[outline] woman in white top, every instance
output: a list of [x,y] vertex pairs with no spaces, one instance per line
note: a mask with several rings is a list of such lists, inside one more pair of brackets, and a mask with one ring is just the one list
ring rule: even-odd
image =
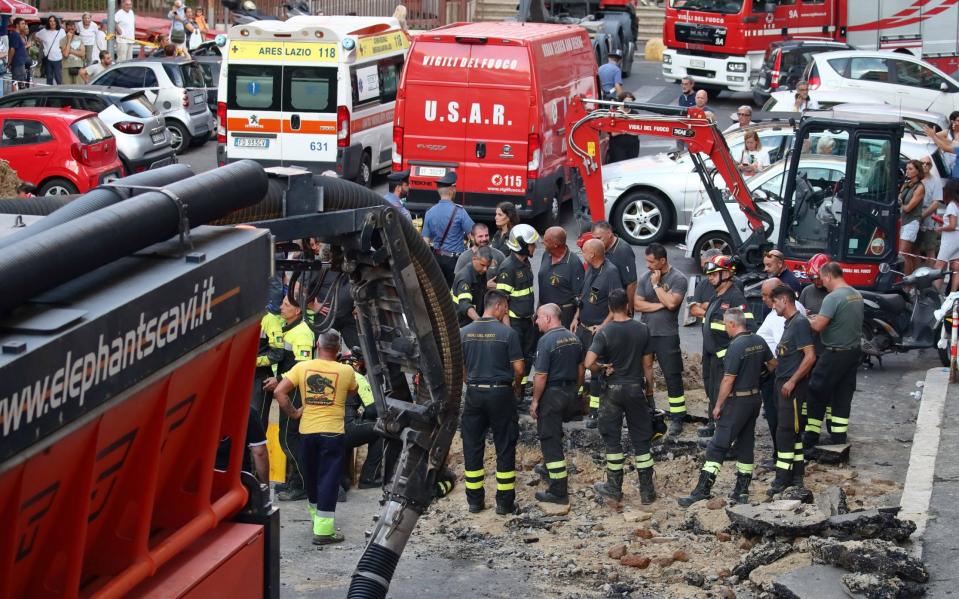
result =
[[744,135],[744,140],[745,146],[740,156],[738,166],[740,171],[744,177],[750,177],[770,165],[768,153],[762,147],[760,139],[756,131],[747,131]]
[[58,84],[62,83],[62,65],[63,55],[60,45],[66,35],[60,24],[60,20],[56,16],[50,15],[46,21],[46,26],[35,34],[35,39],[41,44],[45,78],[48,85]]
[[[959,270],[959,229],[956,228],[959,221],[959,181],[950,179],[945,182],[943,193],[943,198],[947,205],[942,224],[934,229],[942,235],[937,259],[936,268],[941,269],[947,266],[953,271]],[[951,275],[951,291],[959,291],[959,276]]]

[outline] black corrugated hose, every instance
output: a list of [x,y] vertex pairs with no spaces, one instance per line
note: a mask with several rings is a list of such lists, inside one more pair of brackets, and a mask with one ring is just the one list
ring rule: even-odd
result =
[[[94,189],[80,196],[51,196],[5,200],[0,200],[0,213],[15,214],[49,215],[25,228],[0,238],[0,249],[9,246],[21,240],[63,223],[71,221],[81,216],[140,194],[146,190],[104,186]],[[159,187],[194,176],[193,172],[187,165],[175,164],[125,177],[116,183],[140,187]]]
[[[0,257],[0,312],[9,311],[39,294],[85,273],[178,234],[181,222],[180,210],[170,196],[159,191],[149,191],[130,200],[117,203],[38,233],[4,249]],[[190,226],[195,227],[221,217],[234,210],[253,205],[262,200],[268,188],[267,175],[259,164],[249,160],[237,162],[163,187],[185,204]]]

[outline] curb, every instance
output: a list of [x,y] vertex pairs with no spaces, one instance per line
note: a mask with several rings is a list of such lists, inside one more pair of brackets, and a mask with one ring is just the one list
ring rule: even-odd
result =
[[927,526],[933,488],[936,461],[938,456],[943,415],[949,386],[949,369],[940,367],[927,370],[919,412],[917,417],[909,463],[900,504],[900,518],[915,521],[916,530],[911,537],[913,544],[911,550],[915,556],[921,557],[923,549],[922,538]]

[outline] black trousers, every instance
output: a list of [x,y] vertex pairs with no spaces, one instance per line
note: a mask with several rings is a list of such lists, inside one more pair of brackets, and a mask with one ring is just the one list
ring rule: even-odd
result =
[[[374,429],[376,420],[355,420],[345,424],[345,439],[346,449],[350,450],[368,444],[367,456],[360,474],[360,480],[364,482],[370,482],[376,479],[383,460],[383,438]],[[344,473],[348,470],[344,464]]]
[[484,483],[485,475],[484,464],[485,442],[487,431],[492,430],[494,444],[496,452],[496,479],[497,485],[496,502],[509,507],[515,500],[515,463],[518,429],[517,400],[510,386],[498,387],[490,389],[467,385],[461,427],[461,434],[463,445],[465,481],[467,500],[471,505],[482,504],[485,497]]
[[702,357],[702,374],[704,389],[705,392],[709,401],[709,412],[707,416],[711,421],[711,412],[713,407],[711,389],[711,374],[713,355],[703,352]]
[[534,358],[537,339],[537,331],[532,318],[510,317],[510,324],[512,329],[516,332],[519,337],[524,359],[525,366],[524,375],[528,375]]
[[[286,481],[289,489],[304,489],[304,467],[301,461],[302,457],[302,442],[299,430],[299,420],[290,419],[283,410],[280,410],[279,423],[279,442],[287,461],[286,474]],[[299,408],[302,404],[298,390],[294,389],[289,396],[294,408]]]
[[809,378],[809,400],[808,419],[804,430],[818,438],[827,406],[831,407],[830,431],[834,441],[845,442],[848,429],[852,398],[856,389],[857,368],[861,361],[861,350],[857,348],[843,351],[836,351],[825,348],[813,369]]
[[455,271],[455,265],[459,256],[449,256],[439,255],[434,253],[434,256],[442,272],[448,288],[451,288],[454,279]]
[[[708,406],[709,412],[708,416],[712,422],[712,413],[717,401],[720,385],[725,374],[724,369],[724,360],[714,355],[707,354],[708,358],[708,385],[706,391],[709,402]],[[704,374],[704,382],[707,378]],[[704,365],[704,372],[705,374],[706,369]],[[707,360],[703,359],[705,364]]]
[[551,487],[566,494],[567,470],[563,446],[563,423],[580,414],[581,410],[577,395],[576,383],[547,387],[540,401],[537,416],[537,433],[543,453],[545,466],[549,473]]
[[803,405],[807,401],[809,381],[808,376],[798,382],[791,396],[785,397],[782,392],[782,386],[789,378],[778,378],[775,382],[775,392],[778,415],[778,419],[775,436],[776,442],[776,468],[784,470],[791,469],[797,464],[804,464],[804,455],[802,435],[806,425],[806,417],[803,413]]
[[671,336],[655,336],[650,338],[650,345],[663,373],[667,387],[668,405],[668,413],[670,417],[682,419],[686,413],[686,406],[684,394],[682,356],[680,346],[679,334]]
[[[600,407],[601,386],[598,374],[592,374],[588,385],[589,407],[591,411]],[[579,339],[583,346],[585,352],[589,351],[594,335],[586,326],[580,325],[577,329],[575,334]]]
[[773,455],[776,456],[778,445],[777,435],[778,419],[778,404],[777,400],[778,396],[778,389],[773,376],[760,377],[760,388],[762,399],[762,411],[768,426],[773,443]]
[[653,467],[653,460],[650,452],[653,433],[650,411],[650,404],[642,384],[610,384],[603,395],[598,418],[598,428],[606,448],[607,469],[611,471],[623,470],[625,462],[624,449],[622,443],[622,425],[624,415],[633,448],[635,465],[638,470]]
[[716,428],[706,450],[706,461],[702,469],[717,475],[724,459],[734,442],[738,473],[752,474],[754,466],[755,425],[763,401],[759,394],[747,397],[729,397],[723,406],[720,419],[716,421]]
[[333,326],[341,335],[342,341],[351,352],[354,347],[360,347],[358,328],[355,318],[351,315],[341,318],[334,321]]

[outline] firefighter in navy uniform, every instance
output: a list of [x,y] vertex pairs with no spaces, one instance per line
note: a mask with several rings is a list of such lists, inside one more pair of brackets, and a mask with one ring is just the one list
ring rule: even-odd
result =
[[748,493],[754,466],[755,423],[761,409],[760,377],[764,368],[771,372],[777,365],[768,344],[760,336],[748,330],[746,317],[742,308],[732,307],[724,312],[724,325],[731,340],[722,361],[724,366],[715,407],[711,410],[711,415],[716,424],[715,432],[709,443],[697,485],[689,496],[678,499],[679,506],[687,507],[698,501],[710,498],[712,487],[721,468],[723,460],[735,442],[737,474],[735,487],[728,497],[734,503],[745,503],[749,501]]
[[561,321],[563,326],[569,328],[576,312],[585,274],[584,263],[566,246],[567,236],[565,230],[558,226],[547,229],[543,236],[543,245],[546,252],[542,258],[538,275],[540,306],[553,303],[561,308]]
[[634,453],[634,463],[639,475],[641,503],[650,505],[656,498],[653,477],[653,458],[651,454],[653,431],[651,408],[653,393],[653,350],[647,325],[629,317],[629,304],[625,290],[617,289],[610,292],[608,302],[613,319],[596,334],[587,354],[585,365],[595,373],[601,370],[606,370],[608,386],[600,405],[599,430],[606,446],[607,482],[594,484],[594,489],[601,495],[617,501],[621,500],[625,461],[622,439],[622,422],[625,417]]
[[[284,347],[284,357],[277,366],[276,377],[271,377],[264,382],[263,390],[273,393],[280,379],[297,363],[312,360],[315,341],[315,335],[303,315],[301,308],[290,301],[289,297],[285,297],[280,309],[280,313],[284,321],[282,332]],[[276,496],[280,501],[294,501],[306,497],[301,461],[301,446],[298,420],[291,418],[281,409],[279,425],[279,442],[287,460],[287,489]],[[303,406],[299,393],[295,387],[289,395],[295,410]]]
[[533,321],[535,303],[534,290],[534,281],[530,261],[540,237],[533,227],[521,223],[511,229],[507,243],[510,254],[499,268],[496,289],[503,292],[508,297],[508,314],[510,327],[516,332],[519,338],[527,370],[523,374],[522,384],[526,385],[529,366],[531,365],[537,337]]
[[537,432],[541,444],[549,486],[546,491],[539,491],[534,495],[538,501],[562,504],[568,504],[568,476],[562,442],[563,436],[563,423],[582,412],[577,391],[584,377],[584,351],[580,340],[561,324],[562,309],[557,305],[551,303],[538,307],[536,323],[542,334],[537,345],[532,398],[530,414],[537,422]]
[[[723,362],[730,340],[723,322],[724,315],[727,310],[735,307],[743,309],[746,320],[747,330],[756,331],[754,315],[749,311],[744,294],[734,283],[734,265],[731,257],[723,255],[716,257],[705,265],[704,273],[717,294],[710,299],[703,317],[703,354],[710,358],[703,362],[709,364],[709,386],[706,390],[709,401],[709,415],[713,412],[724,371]],[[716,423],[711,418],[709,424],[699,430],[699,437],[712,437]]]
[[452,295],[459,319],[460,327],[464,326],[480,318],[487,285],[486,274],[492,262],[492,250],[488,247],[478,247],[471,252],[472,258],[470,264],[457,271],[452,288]]
[[524,371],[524,362],[519,337],[515,330],[502,323],[509,309],[506,294],[492,289],[486,295],[483,317],[461,329],[462,348],[466,378],[466,392],[461,427],[464,461],[466,496],[470,513],[477,513],[485,509],[484,468],[485,439],[488,430],[492,429],[496,455],[496,514],[505,515],[515,512],[515,453],[518,434],[517,396],[521,388],[520,382]]

